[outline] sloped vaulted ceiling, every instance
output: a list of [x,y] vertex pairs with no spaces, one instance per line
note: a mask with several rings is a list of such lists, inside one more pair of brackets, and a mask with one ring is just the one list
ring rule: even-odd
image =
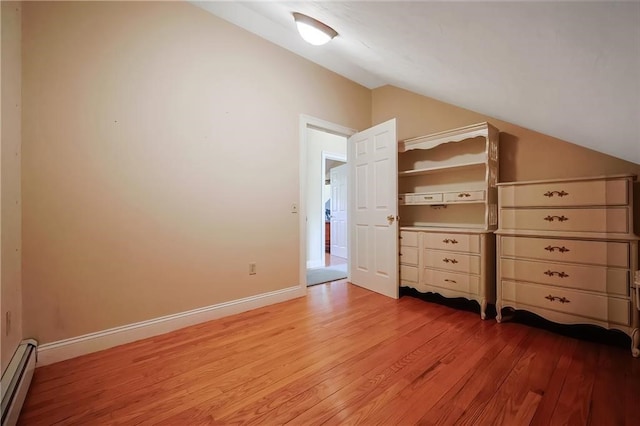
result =
[[[503,2],[400,2],[396,1],[300,2],[193,2],[214,14],[370,88],[389,84],[484,114],[636,163],[640,163],[640,0],[626,2],[611,1],[595,2]],[[299,39],[291,14],[294,10],[305,13],[335,28],[341,36],[321,48],[309,45]]]

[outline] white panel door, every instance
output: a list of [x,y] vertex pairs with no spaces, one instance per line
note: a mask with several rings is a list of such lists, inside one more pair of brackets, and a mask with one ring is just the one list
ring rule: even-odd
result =
[[331,193],[330,212],[331,217],[330,222],[330,255],[347,258],[347,203],[348,165],[344,164],[333,168],[330,171]]
[[348,163],[350,172],[349,201],[349,259],[351,283],[394,298],[398,298],[398,236],[397,213],[397,156],[396,121],[393,119],[356,134],[348,139]]

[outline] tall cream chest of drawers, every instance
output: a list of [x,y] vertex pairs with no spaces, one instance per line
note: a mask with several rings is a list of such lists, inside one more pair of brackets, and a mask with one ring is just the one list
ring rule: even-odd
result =
[[632,354],[636,357],[640,355],[639,345],[640,341],[638,301],[638,292],[634,283],[634,272],[638,270],[638,237],[634,234],[633,217],[633,184],[636,176],[628,175],[508,183],[498,184],[499,227],[497,231],[497,321],[502,321],[502,308],[527,310],[554,322],[565,324],[590,324],[623,331],[631,337]]

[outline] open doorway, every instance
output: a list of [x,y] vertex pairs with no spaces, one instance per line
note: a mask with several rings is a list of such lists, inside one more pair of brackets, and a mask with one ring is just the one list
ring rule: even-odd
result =
[[[316,235],[320,233],[320,240],[322,244],[320,257],[316,263],[321,262],[320,266],[308,267],[306,273],[308,286],[326,283],[347,278],[348,274],[347,208],[348,202],[347,196],[348,174],[346,152],[346,138],[337,139],[335,135],[317,135],[325,142],[330,142],[333,148],[339,147],[341,153],[322,151],[320,180],[315,182],[313,186],[319,186],[321,191],[321,202],[320,221],[308,220],[307,225],[308,241],[317,241]],[[307,256],[318,251],[310,249]],[[311,196],[316,197],[315,191],[311,191]],[[310,258],[309,263],[313,265],[314,259]],[[314,203],[310,200],[310,205]],[[310,216],[315,218],[315,214]]]
[[347,197],[348,171],[346,160],[346,156],[323,151],[323,177],[324,177],[322,198],[323,202],[324,224],[321,230],[323,237],[325,252],[325,259],[324,266],[329,267],[346,264],[348,256],[348,242],[347,211],[348,201]]
[[347,138],[355,131],[309,117],[301,116],[301,210],[301,261],[301,284],[305,286],[334,281],[348,277],[348,240],[347,213],[348,199]]
[[[310,216],[318,215],[318,220],[324,221],[322,201],[321,196],[313,197],[308,195],[317,181],[310,175],[321,166],[315,159],[322,158],[320,154],[313,155],[310,151],[316,149],[308,142],[312,135],[326,133],[344,138],[347,148],[348,180],[347,190],[348,207],[348,238],[347,280],[351,283],[390,297],[397,298],[399,286],[398,241],[398,188],[396,119],[391,119],[360,132],[301,114],[299,131],[300,139],[300,162],[299,167],[300,189],[300,210],[294,205],[292,210],[299,213],[299,255],[300,290],[306,293],[308,267],[312,266],[307,251],[318,246],[324,252],[324,240],[312,245],[314,226],[309,222]],[[318,266],[325,262],[319,261]]]

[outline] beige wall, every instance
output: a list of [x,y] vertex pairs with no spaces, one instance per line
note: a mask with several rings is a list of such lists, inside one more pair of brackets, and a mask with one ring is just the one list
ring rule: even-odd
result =
[[[370,91],[185,2],[30,3],[23,5],[23,245],[24,326],[26,334],[44,343],[292,286],[299,284],[299,216],[290,212],[291,203],[299,203],[299,113],[359,129],[370,126]],[[257,261],[257,275],[248,276],[248,262]]]
[[640,165],[629,162],[591,150],[499,120],[391,86],[386,86],[373,90],[372,98],[372,123],[377,124],[393,117],[397,118],[399,140],[486,121],[490,122],[500,130],[500,181],[504,182],[626,173],[640,174]]
[[[1,62],[0,77],[1,108],[0,119],[1,137],[0,160],[1,195],[0,199],[1,225],[0,233],[1,237],[0,279],[1,294],[0,299],[1,326],[0,330],[1,368],[3,372],[22,337],[21,234],[21,196],[20,171],[21,157],[20,153],[21,135],[21,53],[20,45],[21,29],[21,4],[17,2],[4,2],[0,3]],[[7,312],[11,314],[10,325],[6,322]]]

